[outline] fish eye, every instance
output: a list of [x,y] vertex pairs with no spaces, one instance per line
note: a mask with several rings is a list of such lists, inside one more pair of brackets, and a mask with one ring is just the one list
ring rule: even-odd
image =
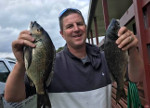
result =
[[112,27],[112,30],[115,31],[117,29],[114,27]]
[[42,30],[38,29],[37,28],[37,32],[40,32]]

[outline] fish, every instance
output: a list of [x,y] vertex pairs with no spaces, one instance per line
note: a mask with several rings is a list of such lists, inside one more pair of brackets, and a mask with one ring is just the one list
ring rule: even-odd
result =
[[37,99],[37,108],[45,107],[47,108],[51,108],[51,103],[47,93],[46,88],[50,83],[52,79],[54,73],[53,68],[54,70],[56,52],[55,47],[49,35],[44,29],[43,27],[39,25],[36,21],[31,21],[29,29],[31,35],[35,40],[33,43],[37,46],[34,48],[32,48],[28,46],[24,46],[24,58],[26,73],[28,77],[31,81],[33,85],[34,85],[36,89]]
[[118,44],[117,46],[116,41],[118,38],[118,32],[120,28],[120,24],[118,20],[113,18],[110,23],[106,31],[106,33],[104,43],[104,51],[107,64],[110,72],[110,76],[112,80],[116,81],[117,85],[116,102],[117,104],[121,98],[122,97],[126,99],[126,96],[124,88],[125,74],[126,76],[128,61],[128,51],[124,51],[120,49],[122,48],[118,48]]

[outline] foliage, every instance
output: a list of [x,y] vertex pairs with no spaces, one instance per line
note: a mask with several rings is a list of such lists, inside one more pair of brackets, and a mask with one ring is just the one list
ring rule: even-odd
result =
[[57,53],[64,49],[64,47],[60,47],[56,50],[56,54]]

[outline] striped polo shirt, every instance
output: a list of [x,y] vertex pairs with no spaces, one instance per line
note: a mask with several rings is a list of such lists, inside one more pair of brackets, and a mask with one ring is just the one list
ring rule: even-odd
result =
[[[107,65],[104,54],[104,52],[100,52],[99,48],[96,46],[88,44],[86,44],[86,48],[87,56],[84,61],[76,57],[71,53],[70,52],[66,45],[62,51],[56,54],[56,59],[54,69],[54,73],[52,81],[49,87],[47,87],[47,88],[52,106],[52,108],[111,108],[111,80],[109,75],[109,71]],[[26,93],[27,97],[32,95],[35,94],[35,88],[33,88],[29,87],[29,84],[26,80]]]

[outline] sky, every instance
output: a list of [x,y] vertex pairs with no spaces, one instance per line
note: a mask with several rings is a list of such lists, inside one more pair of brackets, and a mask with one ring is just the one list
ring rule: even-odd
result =
[[59,26],[58,18],[59,14],[63,9],[71,7],[71,8],[75,8],[79,9],[82,13],[86,23],[87,25],[87,22],[89,7],[90,0],[0,0],[0,58],[11,57],[11,58],[15,58],[15,57],[12,52],[12,46],[11,48],[12,41],[16,40],[18,37],[20,32],[27,29],[31,21],[36,21],[47,31],[51,38],[54,44],[56,49],[65,45],[65,42],[59,32],[60,31]]

